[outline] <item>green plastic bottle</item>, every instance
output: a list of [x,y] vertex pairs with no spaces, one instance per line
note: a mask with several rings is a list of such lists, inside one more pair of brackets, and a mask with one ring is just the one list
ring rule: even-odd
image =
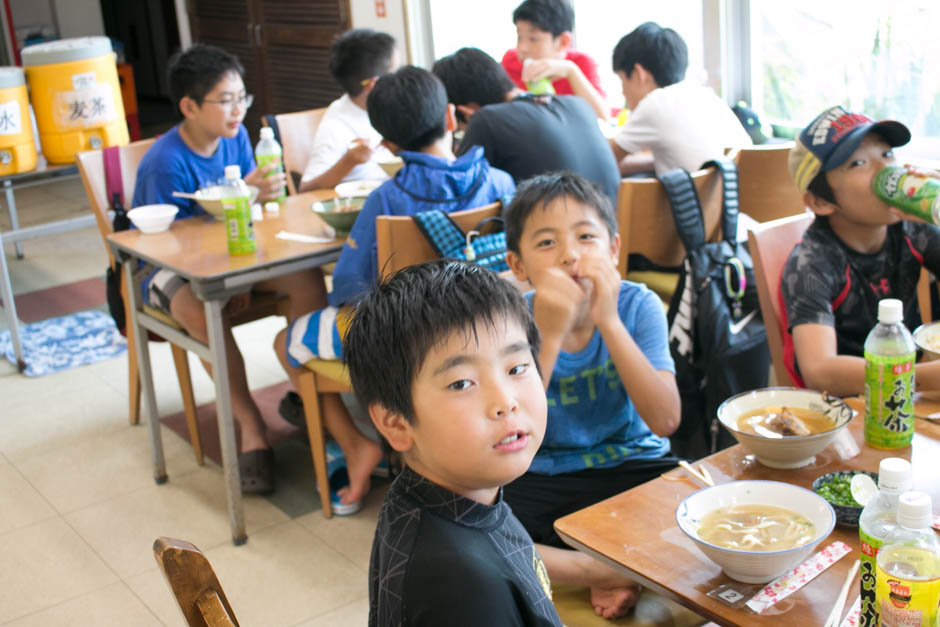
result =
[[[274,137],[273,129],[269,127],[262,127],[260,130],[260,139],[255,149],[255,158],[257,167],[261,168],[270,163],[273,163],[277,165],[272,171],[265,175],[265,178],[284,172],[282,156],[283,152],[281,147]],[[281,188],[281,193],[276,199],[277,202],[283,202],[286,198],[286,186]]]
[[[525,83],[528,91],[535,95],[553,95],[556,93],[551,80],[548,76]],[[535,60],[533,59],[526,59],[523,64],[524,66]]]
[[916,351],[912,336],[903,322],[903,305],[899,299],[882,299],[878,307],[878,323],[869,334],[864,345],[865,371],[865,400],[864,435],[867,445],[882,449],[895,449],[909,446],[913,437],[914,427],[913,395],[914,389],[914,366]]
[[923,177],[908,173],[904,166],[889,166],[884,168],[877,173],[873,182],[873,192],[882,200],[906,213],[936,224],[940,224],[940,179]]
[[250,202],[250,192],[247,186],[241,178],[240,166],[236,165],[225,166],[225,181],[222,187],[221,196],[221,201],[223,205],[229,255],[241,255],[256,252],[256,242],[251,219]]

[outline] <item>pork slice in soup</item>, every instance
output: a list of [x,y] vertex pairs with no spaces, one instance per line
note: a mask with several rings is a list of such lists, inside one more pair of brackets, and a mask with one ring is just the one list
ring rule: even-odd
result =
[[766,437],[777,438],[784,436],[808,435],[826,432],[834,428],[834,422],[822,412],[802,408],[777,406],[761,408],[741,415],[737,421],[737,430]]

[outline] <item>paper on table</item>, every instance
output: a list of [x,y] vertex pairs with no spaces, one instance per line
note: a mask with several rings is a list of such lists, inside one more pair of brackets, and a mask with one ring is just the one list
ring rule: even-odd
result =
[[278,239],[309,243],[326,243],[334,241],[335,237],[331,237],[312,235],[308,235],[288,232],[283,230],[274,235]]
[[860,596],[857,596],[855,601],[848,613],[844,618],[839,627],[857,627],[860,614]]
[[797,567],[772,582],[763,588],[745,604],[756,613],[760,613],[798,590],[851,551],[850,546],[838,540],[816,553]]

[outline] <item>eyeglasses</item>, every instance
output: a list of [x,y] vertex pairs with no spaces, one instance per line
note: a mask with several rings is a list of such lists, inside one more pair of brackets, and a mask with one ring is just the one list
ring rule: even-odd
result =
[[204,99],[203,102],[208,103],[218,104],[229,111],[237,104],[242,108],[247,109],[251,107],[254,98],[253,94],[245,94],[237,98],[230,97],[219,100],[214,100]]

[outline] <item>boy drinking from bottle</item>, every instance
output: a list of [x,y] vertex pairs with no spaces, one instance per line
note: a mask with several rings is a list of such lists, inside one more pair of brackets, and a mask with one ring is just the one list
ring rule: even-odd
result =
[[[915,288],[923,266],[936,275],[940,270],[940,230],[935,226],[904,219],[904,215],[878,198],[871,187],[875,176],[884,167],[897,164],[892,148],[906,144],[912,136],[906,126],[897,121],[875,121],[837,105],[822,112],[800,134],[789,156],[789,169],[808,206],[817,216],[800,243],[795,247],[783,269],[780,288],[786,315],[783,323],[785,363],[795,384],[842,396],[862,393],[865,385],[863,347],[867,335],[877,322],[878,301],[891,297],[904,302],[904,324],[912,331],[922,322]],[[940,389],[940,361],[916,365],[916,382],[919,388]]]

